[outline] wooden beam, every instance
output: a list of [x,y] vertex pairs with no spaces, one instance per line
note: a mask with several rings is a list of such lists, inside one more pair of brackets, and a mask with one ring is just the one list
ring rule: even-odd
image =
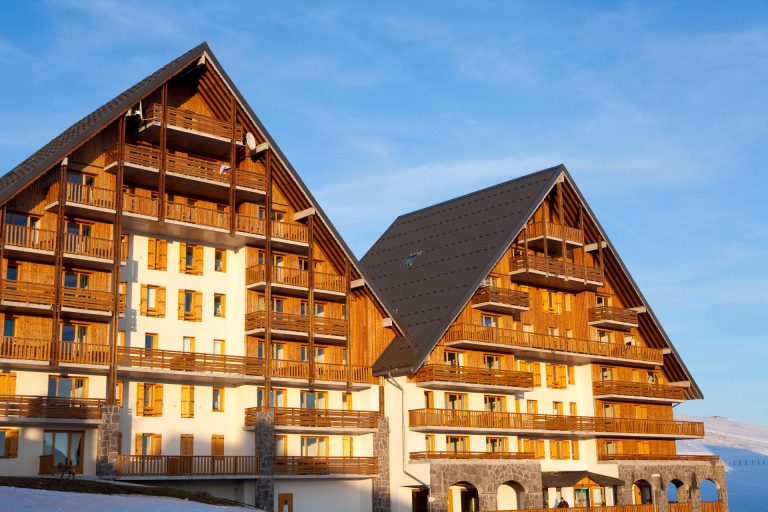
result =
[[265,160],[266,188],[265,205],[264,209],[265,215],[265,259],[264,263],[265,267],[265,323],[264,350],[266,359],[265,372],[265,399],[268,405],[270,403],[272,368],[272,351],[271,336],[272,318],[273,314],[272,310],[271,283],[272,256],[271,251],[271,214],[272,192],[272,177],[271,152],[267,152],[264,156]]
[[236,99],[233,94],[230,107],[231,138],[229,166],[229,185],[230,235],[234,236],[236,227],[236,184],[237,164],[236,139],[235,141],[236,127],[236,116],[237,106]]
[[314,355],[315,345],[314,341],[315,319],[314,284],[314,216],[310,216],[308,220],[308,291],[309,323],[308,342],[309,374],[309,384],[313,386],[315,378],[315,359]]
[[296,212],[293,217],[294,221],[298,221],[308,217],[312,217],[312,216],[316,215],[316,210],[314,207],[310,207],[301,211]]
[[51,359],[50,364],[53,368],[58,366],[58,353],[61,311],[63,280],[62,267],[63,269],[63,253],[65,226],[66,189],[67,179],[68,158],[65,158],[60,165],[59,178],[59,191],[57,217],[56,237],[54,253],[54,298],[52,306],[52,330],[51,337],[54,348],[51,352]]
[[158,222],[162,224],[165,218],[165,201],[167,146],[167,120],[168,98],[168,84],[166,81],[161,88],[161,102],[162,116],[160,134],[160,165],[158,181]]
[[690,380],[683,380],[685,381],[681,381],[669,382],[669,385],[674,386],[686,388],[691,388],[692,384]]
[[602,248],[603,249],[607,248],[608,246],[607,242],[603,241],[598,242],[600,243],[593,243],[585,245],[584,248],[585,252],[592,252],[597,251],[597,250]]
[[353,290],[367,286],[366,285],[366,283],[364,279],[360,278],[361,279],[356,279],[351,281],[350,284],[350,289]]
[[647,313],[647,308],[644,306],[637,306],[639,307],[635,307],[627,308],[639,314],[642,314]]

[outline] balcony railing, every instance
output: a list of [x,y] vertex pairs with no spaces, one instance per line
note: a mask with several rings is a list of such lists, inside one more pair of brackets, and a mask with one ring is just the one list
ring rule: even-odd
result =
[[598,326],[603,325],[610,327],[622,326],[626,328],[638,326],[638,313],[634,310],[622,308],[606,306],[602,306],[588,309],[588,324]]
[[533,377],[531,373],[480,367],[454,366],[450,365],[426,364],[411,378],[413,382],[421,383],[426,382],[440,382],[499,386],[521,388],[533,388]]
[[510,268],[511,272],[525,271],[543,273],[555,277],[599,283],[603,283],[603,273],[602,269],[560,260],[548,257],[533,255],[518,255],[510,257]]
[[526,460],[535,458],[535,453],[523,452],[507,452],[505,451],[491,452],[456,451],[427,451],[423,452],[410,452],[410,460],[446,459],[509,459]]
[[159,455],[118,455],[117,468],[117,475],[125,477],[129,476],[142,477],[184,476],[254,476],[259,474],[259,460],[257,456],[195,456]]
[[[205,133],[214,136],[226,139],[231,140],[232,136],[232,127],[230,122],[199,114],[191,111],[168,106],[166,114],[167,125],[188,130]],[[163,109],[161,104],[151,104],[147,109],[144,116],[144,121],[162,123],[163,115]],[[243,140],[243,126],[236,122],[234,135],[237,142]]]
[[621,344],[608,343],[529,332],[468,324],[455,324],[446,335],[446,342],[469,341],[505,345],[522,349],[551,350],[602,357],[645,361],[657,363],[662,363],[663,356],[662,351],[658,349]]
[[[309,330],[309,317],[302,315],[290,313],[272,312],[271,315],[272,321],[271,328],[274,330],[280,330],[307,333]],[[343,319],[316,316],[314,319],[315,329],[315,334],[321,335],[338,336],[346,336],[346,331],[347,321]],[[266,328],[267,318],[267,311],[254,311],[246,314],[245,323],[245,330],[249,331]]]
[[11,359],[33,361],[48,361],[51,359],[53,346],[50,340],[23,338],[12,336],[3,336],[0,342],[0,359]]
[[59,341],[54,344],[54,352],[58,361],[77,364],[99,365],[101,366],[110,364],[110,347],[106,344],[100,344],[84,343],[72,341]]
[[257,217],[240,214],[236,214],[236,230],[242,232],[254,235],[265,235],[265,224],[264,220]]
[[[302,269],[277,266],[271,266],[271,283],[305,288],[308,287],[308,272]],[[250,285],[266,281],[266,276],[265,265],[261,264],[257,264],[246,269],[246,284]]]
[[699,437],[704,435],[704,423],[641,419],[577,416],[531,414],[485,411],[442,409],[417,409],[409,411],[409,423],[411,427],[455,427],[485,429],[498,429],[528,431],[565,431],[611,433],[623,433],[670,436]]
[[[282,426],[336,428],[349,428],[372,429],[377,428],[380,413],[376,411],[364,411],[333,409],[317,409],[277,407],[270,410],[274,410],[275,424]],[[256,422],[256,413],[270,408],[253,407],[245,410],[245,426],[254,426]]]
[[709,502],[705,501],[701,501],[701,512],[723,512],[724,508],[722,502],[718,501],[711,501]]
[[[34,305],[49,306],[54,302],[55,289],[53,285],[7,280],[0,280],[0,300]],[[114,300],[114,293],[107,291],[68,287],[62,287],[62,306],[78,309],[100,311],[112,311]],[[120,312],[124,312],[125,306],[125,295],[120,293]]]
[[[67,182],[66,185],[65,202],[89,207],[113,210],[115,209],[115,190],[106,188],[102,188]],[[55,202],[59,200],[59,182],[54,182],[49,189],[48,198],[48,202]]]
[[271,234],[272,238],[277,238],[299,243],[308,243],[308,231],[307,226],[300,224],[287,223],[287,222],[272,221],[271,226]]
[[530,305],[529,295],[524,292],[492,286],[482,286],[474,295],[472,301],[472,305],[480,305],[489,303],[496,304],[501,304],[513,309],[525,310],[529,309]]
[[117,362],[119,366],[135,368],[144,368],[182,372],[195,372],[233,374],[253,376],[264,376],[264,364],[260,359],[237,356],[203,353],[129,347],[118,347]]
[[618,454],[598,453],[598,460],[605,461],[641,460],[656,461],[707,461],[714,462],[720,460],[717,455],[702,455],[672,454],[625,454],[627,453]]
[[584,240],[584,233],[579,229],[552,222],[544,221],[534,222],[527,226],[526,231],[527,239],[545,236],[573,242],[583,246]]
[[[652,504],[641,504],[639,505],[628,505],[606,506],[582,507],[570,507],[567,509],[576,512],[656,512],[656,506]],[[525,509],[525,512],[551,512],[552,509],[546,508],[540,509]],[[487,511],[490,512],[516,512],[514,511]]]
[[101,410],[104,400],[98,399],[50,397],[46,396],[12,395],[0,395],[0,416],[13,417],[38,418],[73,419],[101,419]]
[[[314,362],[315,372],[314,378],[317,380],[336,382],[347,382],[347,380],[357,383],[371,384],[375,382],[371,370],[370,366],[361,366],[331,363]],[[309,378],[310,366],[307,361],[300,361],[280,359],[273,359],[271,362],[272,367],[271,372],[273,377],[278,378],[283,378],[305,380]]]
[[11,225],[5,224],[5,245],[40,251],[54,251],[56,243],[56,232],[51,230],[47,230],[24,226]]
[[375,475],[377,470],[377,457],[332,457],[310,456],[276,456],[274,462],[275,474],[284,475]]
[[343,276],[328,273],[316,272],[314,274],[314,285],[315,289],[325,290],[339,292],[346,292],[346,278]]
[[159,213],[159,202],[156,197],[146,196],[142,196],[125,192],[123,198],[123,211],[132,213],[149,217],[158,217]]
[[165,214],[167,219],[195,225],[205,226],[223,229],[229,229],[229,213],[210,208],[197,206],[174,202],[165,202]]
[[653,398],[669,400],[684,400],[685,394],[685,390],[680,387],[668,385],[625,381],[608,380],[593,382],[593,392],[595,396],[612,395]]

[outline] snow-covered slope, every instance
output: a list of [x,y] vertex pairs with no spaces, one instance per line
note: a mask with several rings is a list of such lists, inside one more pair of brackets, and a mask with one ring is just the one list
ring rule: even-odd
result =
[[679,416],[679,419],[687,421],[703,421],[705,425],[705,438],[702,440],[678,441],[678,453],[716,453],[709,447],[725,447],[748,451],[768,456],[768,426],[739,422],[725,417],[717,416],[702,418]]
[[148,512],[152,511],[173,512],[242,512],[257,510],[238,507],[218,506],[174,498],[133,495],[115,495],[62,492],[33,489],[0,486],[0,512],[101,512],[107,510],[111,512]]

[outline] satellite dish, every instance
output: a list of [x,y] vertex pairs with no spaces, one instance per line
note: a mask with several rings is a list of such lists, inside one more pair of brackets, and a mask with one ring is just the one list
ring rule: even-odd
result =
[[245,136],[246,138],[246,144],[251,152],[255,151],[257,146],[257,144],[256,140],[254,136],[251,132],[247,132]]
[[141,101],[140,101],[138,106],[137,108],[129,109],[128,112],[128,117],[134,116],[138,116],[139,120],[143,120],[143,111]]

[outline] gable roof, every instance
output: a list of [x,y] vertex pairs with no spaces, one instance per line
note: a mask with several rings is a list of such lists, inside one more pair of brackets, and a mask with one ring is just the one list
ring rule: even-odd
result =
[[[690,381],[691,385],[687,392],[688,398],[703,398],[703,395],[606,234],[564,165],[561,164],[398,217],[361,260],[362,268],[378,287],[390,311],[394,313],[405,335],[394,339],[373,365],[374,374],[396,374],[416,372],[471,298],[483,280],[492,270],[561,177],[584,207],[590,221],[607,245],[604,254],[606,268],[610,267],[616,279],[633,295],[632,300],[646,307],[648,317],[647,324],[656,334],[652,347],[670,349],[663,366],[677,379]],[[406,257],[418,253],[410,266],[403,266]]]
[[[392,373],[415,372],[420,366],[475,292],[482,279],[488,275],[565,170],[564,166],[560,165],[398,217],[361,260],[365,272],[377,286],[390,310],[404,330],[405,336],[393,340],[374,364],[374,373]],[[404,259],[418,253],[410,266],[403,266]]]
[[603,486],[619,486],[624,485],[624,481],[620,479],[613,477],[583,470],[573,471],[542,472],[542,487],[571,487],[582,479],[586,477]]

